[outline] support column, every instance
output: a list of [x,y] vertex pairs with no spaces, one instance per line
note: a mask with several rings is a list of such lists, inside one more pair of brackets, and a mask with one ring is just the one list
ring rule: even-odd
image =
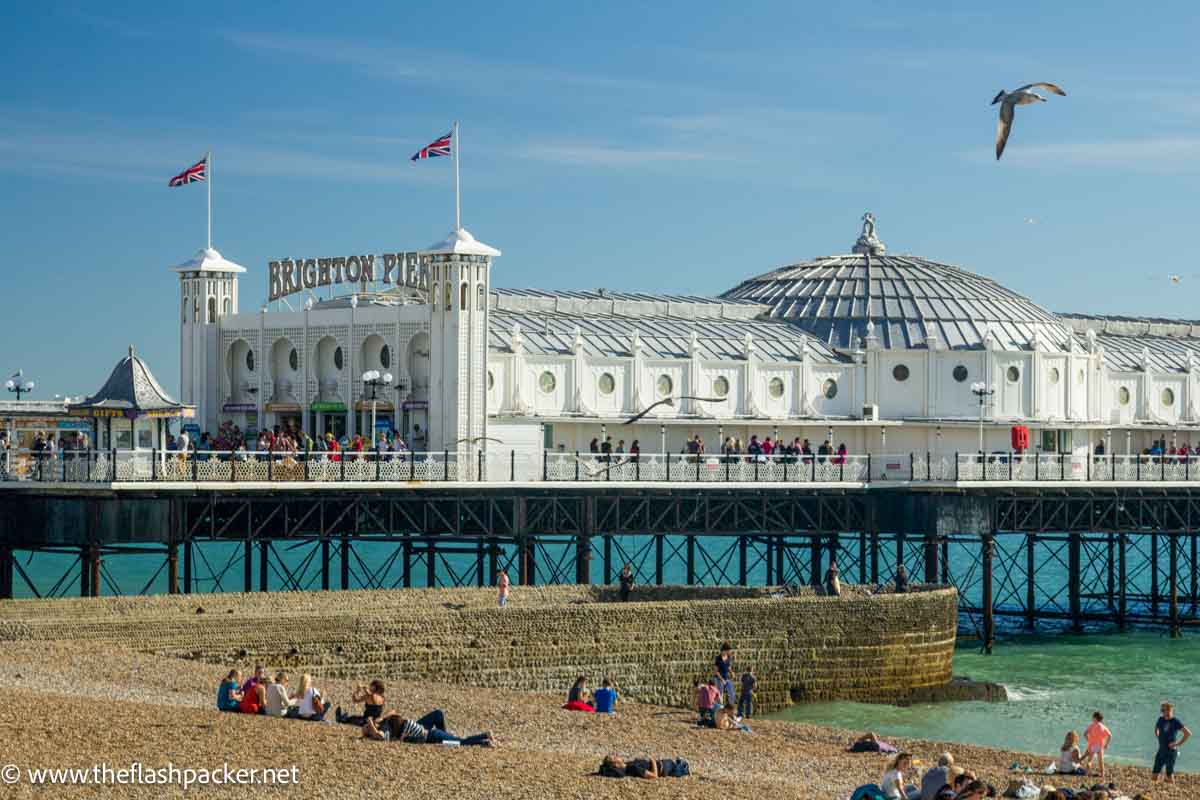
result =
[[349,590],[350,586],[350,537],[344,533],[341,537],[340,548],[340,586],[342,590]]
[[93,544],[90,549],[91,593],[91,597],[100,597],[102,593],[101,582],[101,568],[102,562],[100,546]]
[[1114,535],[1110,532],[1107,536],[1107,557],[1106,562],[1107,570],[1107,583],[1106,587],[1107,603],[1107,607],[1110,612],[1115,611],[1115,573],[1116,569],[1115,556],[1115,540]]
[[253,591],[253,543],[248,537],[244,543],[244,592],[249,593]]
[[476,553],[476,563],[477,587],[482,588],[487,585],[486,578],[486,569],[485,564],[486,550],[484,537],[480,536],[476,541],[477,552]]
[[661,534],[655,535],[655,552],[656,556],[655,577],[655,584],[660,586],[663,585],[664,579],[665,536]]
[[5,546],[0,549],[0,599],[12,599],[14,592],[14,557],[12,548]]
[[167,548],[168,586],[168,592],[173,595],[180,593],[178,568],[178,546],[174,543],[170,543]]
[[938,583],[939,571],[938,565],[939,555],[937,538],[935,534],[927,533],[924,538],[924,579],[926,584],[934,584]]
[[872,530],[870,534],[870,582],[875,585],[879,585],[879,534],[877,530]]
[[994,601],[993,586],[994,552],[995,548],[993,534],[983,534],[982,541],[982,552],[983,584],[982,588],[983,596],[983,649],[986,654],[991,654],[994,640]]
[[1179,615],[1178,592],[1178,535],[1173,532],[1169,534],[1170,593],[1169,602],[1170,626],[1170,638],[1179,638],[1181,635]]
[[437,559],[436,540],[431,537],[426,544],[426,588],[436,588],[437,584]]
[[582,526],[582,534],[576,539],[576,583],[582,585],[591,585],[591,539],[594,527],[595,511],[595,497],[590,495],[584,498]]
[[739,564],[738,581],[740,586],[746,586],[748,581],[748,541],[747,536],[743,535],[738,538],[738,550]]
[[786,560],[787,540],[786,536],[781,535],[778,540],[776,551],[776,571],[778,586],[786,585]]
[[612,548],[612,536],[606,533],[603,538],[603,562],[602,566],[603,570],[603,577],[602,584],[607,585],[611,583],[613,579]]
[[402,542],[402,585],[406,588],[411,588],[412,584],[412,567],[413,549],[411,536],[405,536]]
[[1197,614],[1198,592],[1200,585],[1198,585],[1198,573],[1197,562],[1198,550],[1197,535],[1194,531],[1189,534],[1190,546],[1190,602],[1191,608],[1190,615],[1194,618]]
[[1035,560],[1037,535],[1033,533],[1026,533],[1026,627],[1032,631],[1036,625],[1036,565]]
[[83,545],[80,549],[79,564],[80,562],[80,597],[90,597],[92,594],[91,586],[90,549],[88,545]]
[[321,585],[322,591],[330,591],[330,560],[331,552],[330,543],[327,537],[323,536],[320,543],[321,555]]
[[695,584],[695,536],[690,535],[686,537],[686,584],[690,586]]
[[261,540],[259,543],[259,551],[260,555],[259,566],[259,590],[262,592],[268,592],[269,572],[270,544],[269,540]]
[[1151,541],[1151,573],[1150,598],[1151,618],[1157,621],[1159,614],[1159,599],[1160,595],[1158,562],[1159,558],[1159,535],[1157,531],[1150,533]]
[[821,567],[822,557],[821,538],[819,534],[810,534],[809,545],[810,543],[810,586],[819,586],[822,581]]
[[191,594],[193,589],[192,563],[193,542],[189,539],[184,542],[183,577],[183,590],[184,594]]
[[1118,536],[1118,604],[1117,613],[1118,627],[1121,632],[1126,631],[1127,603],[1127,534],[1121,532]]
[[858,561],[859,583],[864,584],[868,583],[868,572],[867,535],[865,531],[859,531],[859,557]]
[[1069,599],[1072,630],[1076,632],[1082,632],[1083,627],[1081,613],[1081,534],[1073,532],[1068,534],[1069,556]]

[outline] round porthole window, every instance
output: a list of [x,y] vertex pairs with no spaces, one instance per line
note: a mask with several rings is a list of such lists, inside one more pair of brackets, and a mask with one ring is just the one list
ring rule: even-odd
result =
[[1061,378],[1061,375],[1059,369],[1054,367],[1051,367],[1048,372],[1048,379],[1051,384],[1058,384]]
[[961,383],[966,381],[969,376],[968,369],[963,365],[956,365],[953,370],[952,375],[955,381]]
[[549,371],[543,371],[539,378],[539,387],[543,393],[548,394],[554,392],[556,385],[556,379],[553,373]]
[[715,396],[723,398],[728,395],[730,388],[728,380],[723,376],[719,376],[713,380],[712,389]]
[[1129,389],[1123,386],[1118,389],[1117,398],[1120,405],[1128,405],[1130,401],[1131,397]]
[[769,395],[773,398],[778,399],[783,397],[785,390],[784,381],[778,377],[774,377],[769,381],[768,388]]
[[298,371],[298,354],[295,348],[292,348],[289,354],[289,365],[292,371]]
[[490,369],[487,373],[487,388],[489,391],[493,389],[494,385],[494,376]]
[[601,394],[606,395],[611,395],[615,390],[615,379],[613,375],[609,373],[602,373],[598,380],[598,387]]
[[673,382],[670,376],[666,375],[660,375],[656,383],[657,394],[662,397],[666,397],[670,395],[673,388]]
[[838,385],[836,381],[832,379],[826,379],[822,386],[822,394],[828,399],[832,399],[836,397],[838,392]]
[[909,368],[903,364],[898,364],[893,368],[892,373],[894,379],[898,382],[904,382],[909,378],[910,374]]
[[1162,390],[1161,397],[1162,405],[1168,407],[1174,406],[1175,400],[1175,394],[1171,388],[1165,388]]
[[1007,380],[1014,383],[1018,382],[1020,378],[1020,370],[1015,366],[1008,367],[1006,372]]

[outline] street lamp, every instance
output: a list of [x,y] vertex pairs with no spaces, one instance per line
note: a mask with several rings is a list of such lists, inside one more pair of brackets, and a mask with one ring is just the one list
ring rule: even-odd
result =
[[971,385],[971,390],[979,399],[979,450],[981,454],[984,452],[984,435],[983,431],[984,415],[985,406],[988,398],[995,394],[995,388],[982,382],[976,382]]
[[371,444],[373,450],[376,445],[376,428],[377,394],[378,388],[392,385],[393,377],[390,372],[381,374],[378,370],[368,370],[362,374],[363,387],[370,387],[370,398],[372,405],[371,430]]
[[16,394],[18,402],[21,398],[21,394],[30,393],[34,390],[36,385],[34,381],[25,381],[23,378],[23,370],[19,370],[12,375],[5,385],[8,391]]

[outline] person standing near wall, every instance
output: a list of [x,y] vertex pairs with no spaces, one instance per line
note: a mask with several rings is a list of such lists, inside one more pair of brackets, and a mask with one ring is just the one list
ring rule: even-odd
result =
[[628,602],[631,591],[634,585],[634,577],[631,564],[626,563],[623,568],[619,576],[619,583],[620,585],[619,594],[621,602]]
[[721,645],[719,654],[715,659],[715,668],[721,700],[720,704],[734,704],[736,700],[733,677],[733,651],[730,643],[726,642]]
[[741,690],[737,706],[738,717],[749,718],[753,715],[753,692],[757,685],[757,679],[753,672],[753,668],[747,668],[741,676]]

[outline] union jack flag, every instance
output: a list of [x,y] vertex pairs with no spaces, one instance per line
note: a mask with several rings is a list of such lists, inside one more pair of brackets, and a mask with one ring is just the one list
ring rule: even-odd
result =
[[208,156],[185,170],[181,173],[171,178],[168,183],[169,187],[178,187],[193,182],[202,182],[206,180],[207,172]]
[[451,156],[451,146],[452,132],[446,134],[420,150],[410,158],[413,161],[442,156]]

